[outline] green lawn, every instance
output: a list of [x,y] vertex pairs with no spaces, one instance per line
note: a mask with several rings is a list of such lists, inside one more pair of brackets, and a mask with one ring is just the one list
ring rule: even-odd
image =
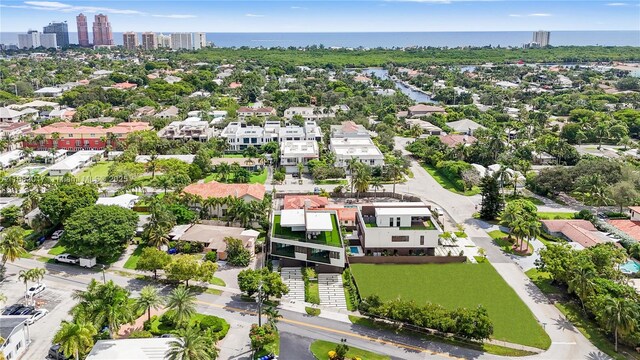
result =
[[340,247],[342,246],[340,238],[336,216],[332,214],[331,217],[333,226],[333,230],[320,233],[316,239],[312,240],[305,239],[305,232],[293,231],[289,228],[280,226],[281,215],[274,215],[274,236],[279,236],[283,238],[293,239],[303,241],[326,244],[327,245]]
[[137,247],[129,258],[124,265],[124,268],[128,269],[135,270],[138,261],[142,252],[142,251],[145,247],[145,245],[141,244],[137,246]]
[[57,245],[52,248],[48,251],[48,254],[53,255],[58,255],[62,254],[66,252],[66,247],[58,243]]
[[84,181],[89,181],[97,179],[99,180],[103,180],[107,177],[109,169],[114,162],[101,161],[85,169],[76,175],[77,178]]
[[[265,167],[260,173],[253,172],[249,179],[249,183],[253,184],[257,183],[264,184],[266,181],[267,175],[268,173]],[[221,175],[215,172],[204,178],[204,182],[206,183],[216,180],[214,181],[222,182]],[[225,182],[228,183],[233,183],[234,179],[234,174],[232,173],[228,175],[228,176]]]
[[307,281],[307,285],[305,291],[305,301],[314,304],[320,304],[319,287],[318,282],[316,281]]
[[571,212],[538,212],[537,215],[540,220],[564,219],[574,219],[574,215],[577,213]]
[[[310,345],[310,350],[316,359],[320,360],[324,360],[329,359],[328,353],[335,350],[335,348],[339,344],[321,340],[316,340]],[[391,358],[389,356],[377,354],[372,352],[349,346],[349,350],[347,354],[347,358],[359,358],[365,360],[387,360]]]
[[494,326],[494,338],[500,340],[546,349],[550,346],[550,340],[531,312],[514,291],[495,270],[489,262],[478,264],[446,264],[398,265],[352,264],[351,268],[362,297],[376,294],[386,301],[399,297],[409,300],[414,300],[419,303],[428,301],[442,305],[449,309],[460,307],[473,308],[480,304],[486,308]]
[[507,202],[510,202],[517,199],[522,199],[527,200],[531,202],[535,205],[544,205],[544,202],[537,198],[536,197],[528,196],[517,195],[515,198],[512,194],[505,196]]
[[226,284],[224,280],[220,278],[216,277],[215,277],[210,281],[209,282],[210,284],[225,287],[226,285]]
[[429,164],[422,163],[422,166],[442,187],[452,192],[463,195],[468,196],[479,194],[481,190],[479,187],[475,186],[470,190],[465,191],[461,191],[456,187],[454,183],[447,178],[441,175],[435,167]]
[[534,268],[524,272],[531,280],[543,293],[548,294],[555,294],[562,293],[562,290],[558,287],[552,284],[551,283],[551,278],[550,273],[546,272]]
[[349,182],[345,179],[330,179],[326,180],[314,180],[314,184],[319,185],[347,185],[348,183]]

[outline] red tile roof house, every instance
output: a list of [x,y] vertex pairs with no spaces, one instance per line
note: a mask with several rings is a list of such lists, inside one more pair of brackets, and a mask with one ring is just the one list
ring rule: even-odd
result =
[[608,220],[608,222],[615,227],[628,235],[635,240],[640,241],[640,206],[629,206],[630,220]]
[[125,82],[121,83],[119,83],[112,85],[112,88],[123,90],[128,90],[137,88],[137,84],[133,83]]
[[352,228],[355,227],[356,215],[357,209],[353,208],[331,207],[328,198],[317,195],[285,195],[283,203],[284,203],[284,210],[293,209],[301,209],[305,207],[305,203],[308,203],[308,209],[314,209],[335,210],[337,214],[340,224],[348,228]]
[[593,225],[591,222],[584,220],[542,220],[542,229],[551,235],[563,238],[575,243],[579,244],[582,248],[591,247],[605,242],[599,232]]
[[[138,131],[149,130],[153,128],[146,122],[133,122],[121,123],[105,129],[101,126],[86,126],[68,122],[58,122],[29,132],[34,138],[34,140],[23,142],[23,146],[34,148],[38,150],[46,150],[54,148],[54,141],[56,142],[56,148],[73,151],[86,150],[101,150],[106,148],[111,142],[109,138],[112,133],[116,138],[115,143],[124,141],[129,134]],[[41,136],[44,138],[37,142],[35,138]],[[115,148],[115,144],[111,144],[112,148]],[[57,140],[54,139],[56,133]]]
[[[183,189],[183,193],[198,196],[204,200],[211,198],[224,198],[229,197],[242,198],[245,202],[258,201],[263,200],[266,192],[264,185],[260,184],[226,184],[214,181],[207,183],[199,183],[191,184]],[[219,205],[214,208],[209,209],[209,213],[217,217],[221,217],[226,215],[227,205]]]
[[455,147],[460,144],[470,145],[476,142],[477,140],[475,137],[467,135],[453,134],[447,135],[440,135],[440,141],[449,147]]

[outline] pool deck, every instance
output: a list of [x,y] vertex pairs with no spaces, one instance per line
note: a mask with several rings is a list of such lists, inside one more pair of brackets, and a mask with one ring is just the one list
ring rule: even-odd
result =
[[[621,265],[620,266],[620,270],[625,274],[634,274],[640,272],[640,262],[639,262],[634,259],[628,259],[628,261]],[[627,270],[627,268],[635,265],[635,270],[637,271],[631,271]],[[629,265],[632,264],[634,265]]]

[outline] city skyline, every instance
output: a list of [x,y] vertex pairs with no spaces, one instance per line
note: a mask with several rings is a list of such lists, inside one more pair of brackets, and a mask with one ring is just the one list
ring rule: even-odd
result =
[[367,32],[496,31],[534,31],[538,29],[546,29],[551,31],[574,30],[637,30],[640,26],[637,2],[592,1],[577,3],[572,1],[485,1],[429,0],[398,0],[326,2],[310,1],[266,1],[262,2],[242,1],[231,2],[223,1],[185,1],[180,4],[161,2],[150,12],[148,4],[142,1],[120,2],[110,2],[108,6],[98,7],[89,2],[75,1],[58,2],[42,1],[11,1],[3,1],[0,17],[0,32],[19,32],[31,28],[36,28],[55,19],[73,22],[75,15],[82,12],[90,17],[100,12],[110,17],[113,32],[144,31],[167,32],[201,31],[208,32]]

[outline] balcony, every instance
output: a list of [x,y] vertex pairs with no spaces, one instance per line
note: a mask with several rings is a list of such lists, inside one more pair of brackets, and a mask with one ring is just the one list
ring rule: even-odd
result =
[[412,221],[411,226],[409,227],[400,227],[400,230],[436,230],[436,228],[434,225],[431,220],[426,220],[422,221]]

